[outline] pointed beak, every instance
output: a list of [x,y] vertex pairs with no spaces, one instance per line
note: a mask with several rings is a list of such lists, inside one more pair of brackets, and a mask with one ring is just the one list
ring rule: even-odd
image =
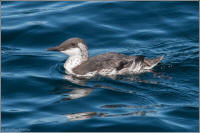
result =
[[47,51],[60,51],[58,47],[56,46],[57,47],[52,47],[47,49]]

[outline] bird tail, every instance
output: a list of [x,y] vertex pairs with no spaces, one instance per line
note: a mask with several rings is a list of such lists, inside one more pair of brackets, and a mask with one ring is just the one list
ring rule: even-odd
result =
[[165,56],[161,56],[153,59],[150,59],[144,58],[144,64],[145,62],[144,69],[151,69],[157,65],[164,57]]

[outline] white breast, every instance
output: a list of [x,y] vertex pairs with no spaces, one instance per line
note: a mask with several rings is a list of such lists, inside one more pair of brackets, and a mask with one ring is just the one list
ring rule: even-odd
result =
[[83,59],[78,56],[71,56],[73,57],[69,57],[67,61],[65,62],[64,67],[67,71],[68,73],[73,74],[73,71],[72,70],[77,66],[81,64],[82,60]]

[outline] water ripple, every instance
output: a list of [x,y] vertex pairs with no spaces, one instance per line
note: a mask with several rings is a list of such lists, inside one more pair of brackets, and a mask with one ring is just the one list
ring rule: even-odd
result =
[[[199,25],[198,2],[142,2],[104,1],[72,2],[68,1],[52,2],[42,1],[44,2],[16,2],[2,1],[2,33],[1,61],[2,115],[2,131],[18,132],[25,131],[37,132],[42,131],[46,132],[51,131],[59,132],[74,131],[89,131],[94,132],[115,131],[120,132],[129,131],[174,132],[180,132],[184,131],[195,132],[199,130],[198,120],[199,106],[199,77],[198,73],[199,69],[199,39],[198,35],[199,31],[198,23]],[[70,37],[81,37],[87,42],[89,50],[90,57],[107,52],[117,52],[129,55],[144,55],[149,58],[153,58],[164,54],[164,59],[150,72],[137,75],[125,75],[114,78],[110,78],[99,76],[88,80],[76,78],[66,74],[63,65],[65,61],[68,57],[60,53],[46,51],[47,47],[55,46],[59,44]]]

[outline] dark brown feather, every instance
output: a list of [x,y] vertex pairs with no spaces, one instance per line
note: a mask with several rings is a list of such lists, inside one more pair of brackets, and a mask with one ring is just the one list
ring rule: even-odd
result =
[[110,69],[117,68],[115,69],[120,70],[126,66],[127,68],[127,65],[131,65],[131,63],[133,59],[129,58],[131,57],[123,54],[114,53],[114,52],[112,53],[108,53],[96,56],[95,56],[84,62],[75,68],[73,70],[74,73],[78,74],[83,75],[89,72],[98,71],[102,70],[103,69]]

